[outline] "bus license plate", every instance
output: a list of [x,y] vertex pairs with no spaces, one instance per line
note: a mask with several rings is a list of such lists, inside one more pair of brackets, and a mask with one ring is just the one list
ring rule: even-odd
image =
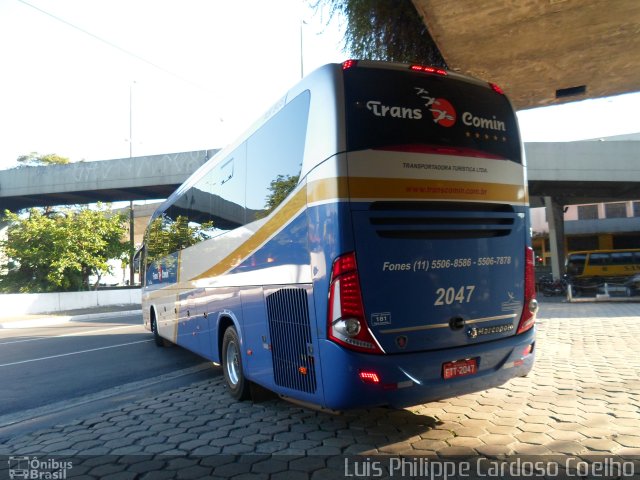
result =
[[448,379],[466,376],[471,375],[477,373],[477,362],[475,358],[473,359],[468,359],[444,363],[443,366],[443,379],[447,380]]

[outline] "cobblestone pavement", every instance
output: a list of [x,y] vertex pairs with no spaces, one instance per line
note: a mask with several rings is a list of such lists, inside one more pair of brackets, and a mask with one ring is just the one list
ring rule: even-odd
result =
[[608,453],[623,457],[640,456],[640,356],[637,352],[640,335],[640,304],[586,304],[544,303],[538,318],[537,363],[529,377],[515,379],[499,388],[401,410],[383,409],[358,410],[335,415],[305,409],[275,398],[258,403],[236,403],[226,394],[219,370],[211,379],[151,398],[141,399],[121,408],[0,443],[0,454],[67,457],[75,462],[71,474],[97,478],[201,478],[210,475],[222,478],[336,478],[335,472],[344,470],[345,455],[469,456],[480,455],[498,459],[503,455],[567,455],[581,457]]

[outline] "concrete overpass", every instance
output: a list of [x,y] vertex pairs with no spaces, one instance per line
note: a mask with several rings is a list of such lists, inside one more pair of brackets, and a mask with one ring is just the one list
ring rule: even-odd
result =
[[[25,167],[0,171],[0,210],[16,210],[36,206],[158,199],[165,199],[192,173],[218,150],[202,150],[190,152],[68,164],[59,166]],[[528,165],[528,180],[532,206],[544,206],[544,197],[551,197],[560,205],[603,202],[625,199],[640,199],[640,141],[581,141],[564,143],[526,143],[525,147]]]
[[640,2],[636,0],[539,0],[517,2],[507,0],[412,0],[424,23],[450,69],[497,83],[506,91],[517,110],[592,98],[603,97],[638,91],[640,83]]
[[28,207],[94,203],[99,201],[106,202],[157,199],[167,198],[188,176],[215,154],[219,150],[203,150],[197,151],[99,161],[35,167],[20,167],[8,170],[0,171],[0,211],[7,209],[14,211]]
[[532,206],[542,206],[544,197],[551,197],[562,205],[578,204],[640,199],[640,140],[628,141],[591,141],[526,143],[525,148],[528,166],[529,191]]

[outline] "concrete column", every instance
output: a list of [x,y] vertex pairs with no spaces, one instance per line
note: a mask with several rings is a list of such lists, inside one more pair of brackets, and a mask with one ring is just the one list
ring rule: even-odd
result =
[[550,197],[544,197],[547,220],[549,227],[549,234],[551,257],[552,274],[554,279],[560,279],[564,273],[564,261],[565,257],[564,238],[564,206],[558,199]]

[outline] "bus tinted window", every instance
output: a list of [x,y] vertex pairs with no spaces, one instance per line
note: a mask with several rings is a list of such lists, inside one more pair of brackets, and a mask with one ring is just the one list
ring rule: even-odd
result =
[[629,265],[634,263],[633,252],[615,252],[611,254],[611,260],[613,265]]
[[247,142],[247,163],[252,166],[247,173],[246,198],[247,222],[262,218],[270,213],[288,194],[297,185],[304,152],[309,107],[310,93],[305,91],[289,103],[263,126],[250,137]]
[[593,266],[605,266],[611,264],[611,258],[609,253],[591,253],[589,259],[589,264]]
[[245,145],[243,144],[221,161],[189,190],[194,200],[191,205],[189,216],[190,225],[194,227],[205,226],[209,236],[214,236],[238,227],[244,224],[246,220],[244,201],[244,183],[246,166]]
[[581,275],[584,269],[585,264],[586,260],[586,254],[572,254],[568,257],[567,266],[567,275]]
[[519,134],[515,115],[506,97],[495,92],[486,86],[470,83],[449,77],[404,71],[363,68],[352,68],[344,72],[347,127],[347,150],[358,150],[376,148],[399,148],[411,150],[426,146],[453,147],[465,154],[504,158],[521,163]]

